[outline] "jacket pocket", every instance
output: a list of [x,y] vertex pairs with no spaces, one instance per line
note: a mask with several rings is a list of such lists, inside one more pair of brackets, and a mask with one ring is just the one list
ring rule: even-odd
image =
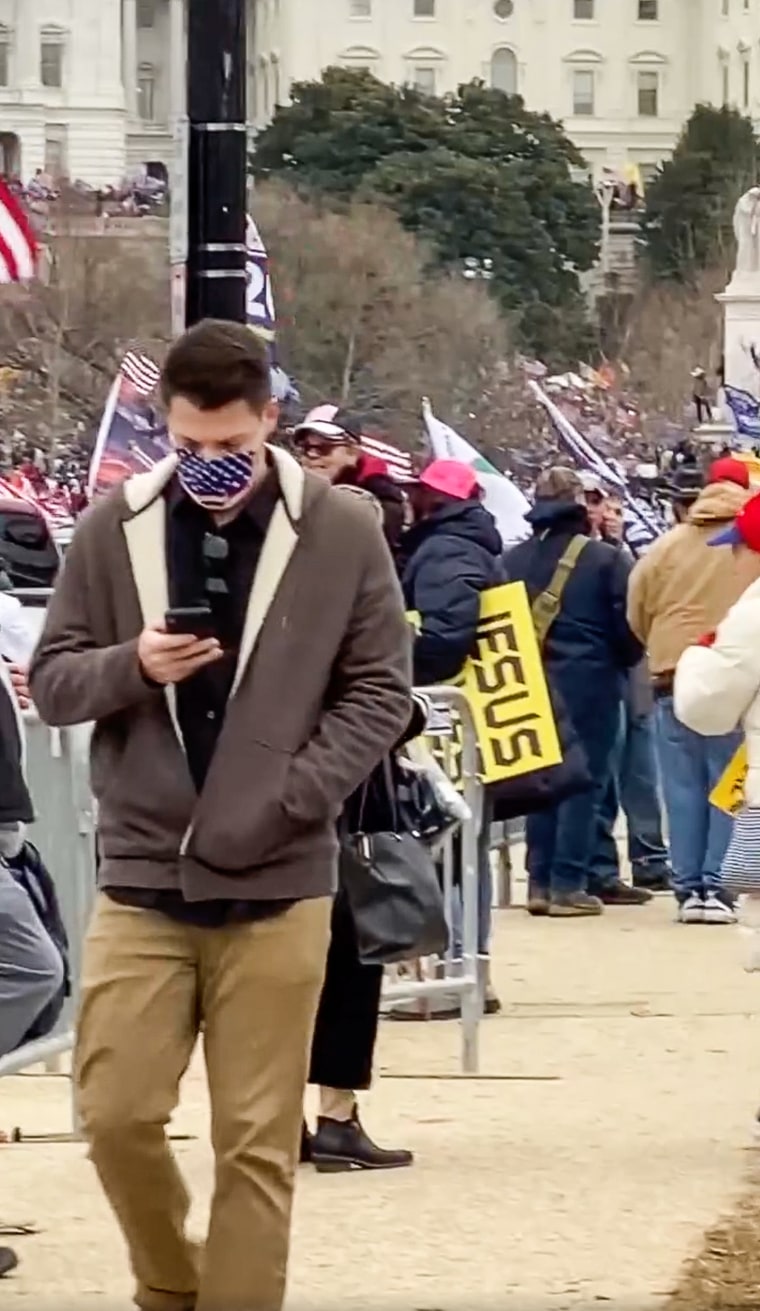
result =
[[266,862],[281,848],[290,844],[303,830],[304,826],[284,810],[283,802],[294,752],[275,749],[255,740],[250,743],[234,775],[219,767],[218,759],[212,766],[197,804],[186,849],[188,856],[219,873],[238,874]]

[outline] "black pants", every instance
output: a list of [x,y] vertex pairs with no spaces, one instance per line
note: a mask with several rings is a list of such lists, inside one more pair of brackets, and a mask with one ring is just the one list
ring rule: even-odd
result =
[[319,1005],[312,1048],[309,1083],[342,1090],[363,1090],[370,1086],[378,1027],[383,966],[365,966],[359,961],[353,921],[345,896],[339,891],[334,904],[331,941],[327,961],[326,974]]

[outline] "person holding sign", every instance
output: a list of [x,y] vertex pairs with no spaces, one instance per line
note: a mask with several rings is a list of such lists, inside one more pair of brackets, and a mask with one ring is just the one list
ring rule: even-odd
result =
[[[402,585],[407,608],[420,617],[413,649],[414,684],[421,687],[445,683],[457,677],[475,648],[483,592],[505,581],[502,557],[502,540],[493,517],[482,504],[478,479],[470,466],[455,460],[435,460],[421,473],[418,484],[410,490],[416,521],[402,539],[403,566]],[[489,955],[491,925],[490,798],[485,792],[479,843],[479,954]],[[491,1011],[498,1009],[496,998],[487,992],[486,1007]]]

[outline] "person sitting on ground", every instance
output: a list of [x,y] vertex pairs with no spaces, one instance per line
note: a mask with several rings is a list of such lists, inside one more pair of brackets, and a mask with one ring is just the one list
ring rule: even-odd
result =
[[749,585],[760,579],[760,555],[714,549],[709,541],[731,524],[750,498],[748,468],[743,462],[729,457],[712,463],[705,487],[700,470],[685,465],[675,472],[670,486],[677,525],[658,540],[633,569],[627,610],[632,628],[648,648],[654,694],[657,744],[669,833],[674,889],[680,923],[734,923],[733,899],[723,890],[720,870],[731,832],[731,818],[710,804],[709,797],[739,745],[740,735],[734,726],[723,735],[702,736],[676,715],[673,698],[675,670],[683,653],[706,633],[714,630]]
[[[644,651],[628,626],[625,611],[630,562],[623,551],[593,537],[583,480],[574,470],[559,465],[538,476],[534,506],[526,516],[533,529],[533,538],[509,551],[505,561],[509,580],[524,582],[532,605],[551,590],[563,560],[567,563],[558,609],[545,636],[543,647],[544,667],[550,686],[559,694],[585,754],[593,787],[527,817],[526,832],[530,914],[570,917],[599,914],[603,911],[602,899],[588,891],[599,811],[609,784],[613,752],[619,733],[624,675],[640,661]],[[604,899],[616,904],[642,900],[642,894],[614,877],[604,888]]]
[[382,508],[384,533],[391,549],[395,549],[404,526],[405,499],[400,487],[392,478],[384,461],[363,451],[361,445],[361,423],[357,417],[334,405],[326,404],[313,409],[294,430],[294,438],[299,458],[308,470],[326,478],[335,486],[354,486],[370,493],[379,501]]

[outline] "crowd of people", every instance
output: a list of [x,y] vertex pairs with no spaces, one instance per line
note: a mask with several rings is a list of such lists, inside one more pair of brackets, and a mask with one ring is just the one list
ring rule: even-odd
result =
[[169,189],[166,175],[154,176],[144,166],[118,183],[97,187],[82,180],[53,175],[40,167],[26,184],[18,174],[4,174],[0,179],[16,197],[21,200],[33,220],[43,223],[60,213],[140,217],[153,215],[164,216],[168,213]]
[[[685,925],[734,923],[737,894],[760,884],[751,837],[756,784],[760,670],[753,653],[760,614],[760,509],[744,461],[721,457],[704,470],[688,450],[672,463],[668,488],[675,524],[637,560],[625,542],[623,505],[598,476],[555,463],[537,477],[524,541],[505,545],[485,504],[474,468],[437,458],[404,484],[363,448],[361,419],[336,405],[321,405],[294,428],[290,451],[271,439],[278,425],[266,350],[245,326],[205,322],[178,338],[167,355],[160,386],[175,451],[96,502],[74,533],[29,671],[14,658],[0,703],[0,740],[8,739],[8,805],[0,809],[0,1055],[51,1026],[66,986],[66,945],[57,932],[53,889],[43,885],[43,908],[35,911],[23,826],[31,818],[18,725],[2,719],[2,706],[31,697],[43,721],[57,727],[93,721],[92,780],[98,807],[98,897],[86,941],[75,1067],[79,1113],[93,1164],[126,1239],[141,1308],[278,1309],[284,1294],[293,1192],[299,1160],[323,1172],[410,1167],[412,1151],[378,1146],[361,1123],[357,1095],[372,1082],[384,965],[363,960],[347,873],[334,896],[338,850],[397,830],[400,753],[425,727],[424,689],[456,678],[475,649],[483,593],[506,582],[525,584],[564,759],[517,802],[509,781],[486,786],[478,840],[478,940],[485,1014],[500,1010],[488,969],[492,927],[492,824],[526,814],[529,915],[550,920],[598,916],[608,907],[644,907],[656,892],[673,893],[675,918]],[[201,1030],[211,1101],[217,1183],[203,1256],[184,1232],[190,1201],[164,1134],[182,1077]],[[735,823],[708,800],[746,734],[749,767],[745,809]],[[623,811],[633,880],[623,876],[615,830]],[[303,1118],[306,1083],[319,1087],[319,1117],[313,1130]],[[454,956],[462,955],[461,913],[450,924]],[[23,898],[32,932],[14,907]],[[4,1248],[0,1275],[16,1261]]]

